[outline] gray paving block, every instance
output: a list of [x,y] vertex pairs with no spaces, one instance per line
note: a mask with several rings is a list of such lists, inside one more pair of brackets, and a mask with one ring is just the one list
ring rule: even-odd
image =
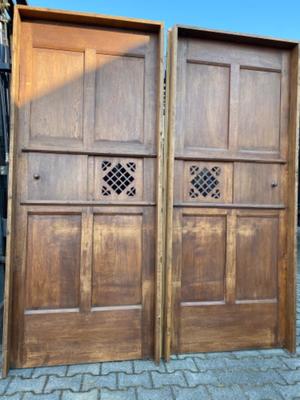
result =
[[136,360],[138,361],[133,361],[134,371],[136,373],[140,373],[146,371],[151,371],[166,372],[166,367],[164,361],[161,361],[160,364],[156,364],[156,363],[150,360]]
[[13,396],[10,395],[6,396],[7,395],[1,396],[1,400],[21,400],[22,398],[22,394],[18,393],[20,394],[11,395]]
[[206,356],[207,353],[188,353],[186,354],[181,354],[177,355],[177,358],[180,359],[184,359],[192,357],[193,358],[197,358],[204,359],[208,358]]
[[149,372],[145,371],[145,372],[138,374],[133,374],[119,373],[118,380],[119,388],[121,389],[134,386],[142,386],[146,388],[152,388],[152,384]]
[[96,376],[100,375],[100,363],[95,363],[91,364],[82,364],[72,365],[68,367],[66,376],[73,376],[77,374],[80,374],[89,373]]
[[79,391],[81,383],[82,377],[81,375],[77,375],[73,377],[64,377],[50,376],[47,383],[44,391],[45,393],[49,393],[55,390],[61,389],[61,390],[65,389],[69,389],[75,392]]
[[34,369],[32,368],[25,368],[23,369],[11,369],[9,372],[9,376],[18,376],[24,378],[30,378],[34,375],[33,374]]
[[56,391],[49,394],[40,394],[26,393],[23,398],[22,400],[60,400],[60,396],[61,392],[60,391]]
[[262,357],[259,350],[242,350],[238,351],[231,352],[235,357],[239,359],[242,358],[260,357]]
[[246,396],[247,396],[249,400],[282,400],[282,397],[279,391],[272,385],[266,385],[264,386],[260,386],[247,388],[245,389],[244,387],[244,392]]
[[136,398],[135,389],[131,388],[129,389],[120,391],[116,390],[117,391],[111,391],[107,389],[102,389],[100,393],[101,393],[101,400],[135,400]]
[[285,359],[281,357],[272,357],[274,358],[270,358],[256,359],[258,366],[258,368],[262,370],[275,369],[286,370],[288,369],[284,361]]
[[185,370],[196,371],[198,370],[196,365],[193,359],[191,358],[187,358],[183,359],[171,360],[170,362],[166,363],[166,366],[167,372],[173,372],[177,370]]
[[284,349],[278,348],[274,348],[276,349],[265,349],[259,350],[260,355],[264,357],[269,357],[278,356],[289,357],[289,355]]
[[[250,358],[228,359],[225,359],[225,364],[228,369],[243,369],[243,368],[259,370],[259,364],[257,358],[253,357]],[[263,361],[267,361],[268,360],[260,359]]]
[[101,370],[101,372],[103,375],[108,374],[111,372],[124,372],[129,373],[127,374],[133,373],[133,362],[131,361],[122,361],[118,362],[108,362],[102,363]]
[[34,369],[33,374],[32,376],[35,378],[37,377],[51,375],[55,375],[61,377],[62,377],[66,376],[67,368],[67,366],[54,366],[50,367],[39,367]]
[[208,390],[211,396],[212,400],[226,400],[230,399],[243,400],[247,400],[246,396],[244,394],[242,389],[237,385],[234,385],[230,387],[222,387],[208,386]]
[[262,385],[270,383],[275,383],[284,384],[284,380],[276,371],[271,369],[267,371],[260,371],[248,370],[245,369],[241,370],[231,370],[217,371],[218,376],[218,380],[219,380],[221,384],[228,385],[238,384],[243,385]]
[[154,387],[157,388],[164,386],[171,385],[178,385],[182,387],[186,387],[188,385],[187,384],[182,371],[176,371],[173,373],[166,373],[150,372],[150,373],[152,377]]
[[157,389],[153,389],[137,388],[137,399],[140,400],[171,400],[172,398],[172,393],[170,387],[164,387]]
[[116,390],[117,388],[117,382],[116,373],[110,373],[110,374],[103,376],[93,376],[89,374],[83,375],[82,390],[83,391],[87,391],[91,389],[97,388],[98,389],[107,388],[112,390]]
[[299,397],[300,393],[300,383],[298,383],[294,385],[280,386],[282,385],[275,385],[277,390],[279,391],[284,399],[285,400],[293,400],[298,397]]
[[97,400],[98,398],[98,394],[99,394],[97,389],[94,389],[88,392],[74,393],[68,390],[69,391],[63,391],[62,395],[61,400]]
[[[300,384],[300,369],[296,369],[298,370],[293,370],[281,371],[283,370],[278,371],[280,374],[288,384],[294,384],[299,382]],[[300,393],[299,394],[300,396]]]
[[[207,400],[210,398],[207,389],[203,386],[199,386],[195,388],[183,388],[173,387],[173,389],[174,395],[176,400]],[[165,399],[168,400],[170,399]]]
[[0,395],[5,393],[6,390],[9,384],[13,378],[9,377],[2,379],[0,379]]
[[218,358],[222,359],[227,358],[236,358],[235,354],[231,351],[226,351],[228,352],[215,352],[203,353],[205,354],[207,359],[214,359]]
[[9,384],[5,394],[7,395],[10,394],[14,394],[20,392],[26,392],[31,391],[37,394],[42,393],[46,380],[46,376],[38,378],[32,379],[24,379],[20,377],[14,377]]
[[295,369],[300,368],[300,357],[295,358],[292,357],[288,358],[287,358],[282,361],[287,365],[287,367],[291,369]]
[[197,366],[200,371],[204,371],[212,369],[225,369],[226,367],[226,363],[224,358],[216,358],[201,360],[203,359],[196,359],[195,357],[195,361]]
[[215,371],[210,371],[200,372],[194,373],[189,371],[185,371],[184,373],[189,386],[194,386],[210,384],[214,385],[219,383],[217,375],[216,375]]

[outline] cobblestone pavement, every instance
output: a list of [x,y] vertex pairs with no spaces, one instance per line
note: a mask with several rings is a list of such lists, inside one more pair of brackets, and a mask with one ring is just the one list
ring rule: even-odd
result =
[[173,357],[171,361],[166,364],[162,362],[159,366],[150,361],[139,361],[111,362],[82,365],[37,368],[18,370],[11,370],[8,378],[0,380],[0,399],[19,400],[220,400],[275,400],[279,399],[300,400],[300,265],[298,261],[297,345],[297,354],[292,356],[280,349],[182,355]]

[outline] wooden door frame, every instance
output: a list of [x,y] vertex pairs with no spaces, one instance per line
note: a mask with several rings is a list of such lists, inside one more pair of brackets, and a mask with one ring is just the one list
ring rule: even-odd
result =
[[299,43],[294,41],[250,35],[205,29],[176,24],[168,33],[167,82],[167,112],[168,120],[166,130],[167,152],[167,166],[166,229],[166,241],[165,264],[166,277],[165,282],[164,325],[164,346],[163,353],[166,360],[170,360],[171,350],[172,324],[173,314],[173,288],[172,273],[172,242],[173,220],[174,152],[176,109],[176,92],[177,56],[178,38],[183,37],[188,37],[211,40],[215,40],[234,43],[258,45],[282,49],[287,49],[291,51],[289,129],[288,180],[287,228],[286,283],[285,320],[286,326],[284,342],[284,347],[292,353],[296,351],[296,300],[297,224],[298,166],[299,120]]
[[22,21],[35,20],[76,24],[99,27],[106,27],[152,32],[158,34],[158,58],[157,62],[158,68],[157,112],[156,135],[157,162],[156,169],[156,240],[155,291],[154,358],[158,363],[162,353],[162,315],[163,285],[164,247],[165,243],[164,236],[164,228],[165,196],[163,188],[164,174],[164,141],[163,108],[164,60],[164,23],[140,19],[116,17],[97,14],[64,11],[24,6],[16,6],[14,12],[12,55],[11,107],[10,126],[10,147],[9,170],[8,200],[7,236],[4,308],[3,331],[3,360],[2,377],[6,377],[10,368],[11,338],[11,332],[13,284],[14,255],[15,251],[13,241],[16,224],[16,171],[18,162],[17,157],[18,151],[16,142],[18,134],[17,123],[19,103],[18,99],[19,89],[19,59],[21,40],[20,32]]

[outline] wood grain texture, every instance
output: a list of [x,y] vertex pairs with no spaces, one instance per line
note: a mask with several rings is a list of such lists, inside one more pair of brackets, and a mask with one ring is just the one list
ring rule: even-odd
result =
[[[4,341],[12,340],[11,352],[5,362],[14,366],[43,365],[139,358],[161,358],[161,320],[163,229],[161,216],[164,208],[162,191],[163,171],[163,140],[162,117],[163,59],[162,24],[143,21],[76,15],[33,9],[23,18],[23,8],[16,8],[21,15],[21,30],[27,39],[20,49],[20,60],[14,73],[18,77],[20,72],[20,88],[16,88],[16,97],[20,102],[14,132],[16,140],[14,157],[18,181],[14,188],[16,215],[12,224],[17,224],[18,230],[14,232],[15,256],[11,263],[14,274],[8,293],[13,296],[13,311],[6,319],[12,318],[12,333]],[[110,197],[105,198],[103,184],[104,177]],[[107,160],[107,169],[101,164]],[[68,23],[74,16],[74,24]]]
[[[167,244],[173,251],[166,257],[167,267],[165,358],[169,359],[170,353],[227,350],[258,347],[289,346],[293,350],[295,330],[295,200],[294,196],[296,163],[295,134],[297,115],[298,44],[232,34],[177,26],[170,33],[173,49],[169,80],[172,84],[169,103],[168,139],[171,146],[168,174],[169,183],[168,206],[175,209],[169,213]],[[224,183],[219,169],[212,170],[214,164],[227,172]]]

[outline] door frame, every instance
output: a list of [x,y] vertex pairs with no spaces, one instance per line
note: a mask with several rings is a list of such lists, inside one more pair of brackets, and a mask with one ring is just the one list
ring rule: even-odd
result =
[[286,327],[284,336],[283,347],[293,353],[296,349],[296,309],[297,235],[297,212],[298,190],[298,154],[299,130],[299,42],[249,35],[191,27],[183,25],[175,25],[168,33],[167,74],[167,114],[168,120],[166,126],[167,154],[166,180],[167,184],[166,209],[166,242],[165,265],[166,276],[165,281],[164,328],[164,347],[163,352],[164,358],[169,361],[171,353],[171,344],[173,320],[173,296],[174,284],[172,278],[173,205],[175,140],[176,106],[177,62],[177,55],[178,41],[180,37],[188,37],[211,40],[215,40],[234,43],[258,45],[290,50],[291,54],[290,83],[290,95],[289,128],[288,177],[287,228],[286,281],[285,320]]
[[9,168],[8,199],[7,234],[5,283],[3,329],[3,360],[2,377],[6,377],[9,371],[12,348],[11,347],[11,334],[13,284],[14,258],[15,250],[13,240],[16,227],[16,191],[18,158],[17,160],[18,148],[17,142],[18,132],[17,125],[19,102],[18,98],[19,88],[19,56],[22,43],[21,32],[22,21],[37,20],[66,23],[74,23],[84,25],[144,31],[156,33],[158,37],[158,56],[157,63],[159,79],[157,83],[156,138],[156,213],[155,222],[156,228],[155,280],[154,335],[154,359],[159,362],[162,352],[162,312],[163,290],[164,244],[165,246],[164,231],[165,195],[163,188],[164,172],[164,141],[163,114],[164,74],[164,26],[163,22],[131,18],[127,18],[87,13],[45,9],[18,5],[14,9],[12,56],[11,106],[10,127],[10,145]]

